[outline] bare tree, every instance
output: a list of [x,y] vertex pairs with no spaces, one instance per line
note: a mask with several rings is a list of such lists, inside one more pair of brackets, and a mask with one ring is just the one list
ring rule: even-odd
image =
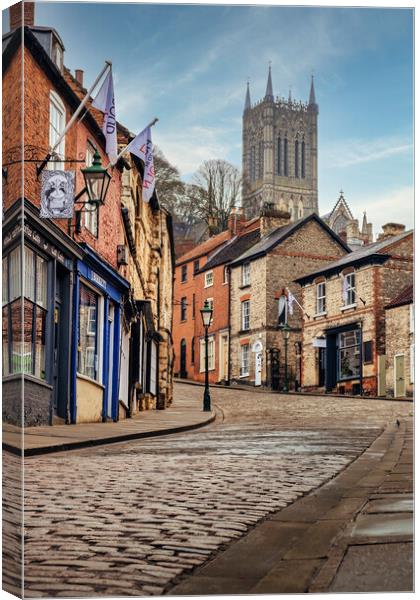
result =
[[154,164],[156,175],[156,188],[159,198],[159,202],[173,214],[178,216],[178,209],[184,198],[185,194],[185,183],[181,180],[179,171],[175,166],[171,165],[162,152],[157,146],[154,146]]
[[241,185],[242,181],[240,172],[236,167],[224,160],[218,159],[214,160],[205,161],[194,175],[192,179],[194,184],[193,195],[195,208],[201,218],[205,220],[214,231],[222,231],[227,228],[229,215],[233,207],[238,204],[241,193]]

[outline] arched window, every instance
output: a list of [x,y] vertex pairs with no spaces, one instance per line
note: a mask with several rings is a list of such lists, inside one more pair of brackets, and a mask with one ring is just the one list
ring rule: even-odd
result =
[[281,175],[281,139],[282,138],[278,137],[277,142],[277,175]]
[[299,144],[298,140],[295,140],[295,177],[298,178],[299,178]]
[[305,144],[304,139],[301,144],[301,177],[304,178],[305,178]]
[[288,176],[289,174],[288,163],[288,140],[286,136],[284,139],[284,147],[283,166],[284,164],[283,172],[285,176]]
[[259,178],[261,179],[263,178],[264,170],[264,146],[262,141],[260,141],[259,146]]

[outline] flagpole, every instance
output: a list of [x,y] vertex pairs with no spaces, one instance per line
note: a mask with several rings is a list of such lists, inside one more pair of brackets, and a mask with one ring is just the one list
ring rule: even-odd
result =
[[68,131],[73,124],[91,96],[91,94],[97,85],[100,80],[107,70],[107,69],[112,68],[112,62],[109,60],[105,60],[105,65],[86,94],[82,101],[72,116],[70,120],[66,126],[64,130],[51,150],[49,155],[53,155],[55,149],[57,148]]
[[[120,152],[117,156],[114,161],[110,161],[106,167],[104,168],[107,169],[111,166],[114,166],[125,152],[128,147],[131,143],[132,139]],[[159,119],[155,117],[142,131],[143,131],[148,128],[153,126],[157,123]]]
[[[299,307],[300,307],[302,311],[309,320],[310,318],[310,316],[305,312],[303,308],[294,295],[293,296],[294,300]],[[286,289],[289,295],[290,291],[289,288],[286,288]]]

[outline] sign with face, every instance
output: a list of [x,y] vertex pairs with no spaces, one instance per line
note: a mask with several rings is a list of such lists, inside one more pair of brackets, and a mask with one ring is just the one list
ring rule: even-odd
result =
[[75,171],[60,171],[44,170],[42,174],[41,199],[41,205],[40,216],[44,218],[50,218],[54,219],[65,218],[71,218],[73,215],[74,201]]

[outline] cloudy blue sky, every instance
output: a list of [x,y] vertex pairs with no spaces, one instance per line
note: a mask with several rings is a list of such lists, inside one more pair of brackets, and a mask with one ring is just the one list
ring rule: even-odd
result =
[[272,60],[274,94],[287,95],[290,85],[294,98],[307,100],[311,72],[315,75],[317,100],[319,104],[319,198],[321,215],[330,210],[342,189],[356,217],[361,218],[364,209],[378,232],[382,223],[391,220],[413,225],[413,26],[411,9],[349,8],[314,8],[274,6],[160,5],[54,2],[37,2],[36,24],[56,27],[66,46],[65,61],[68,68],[84,68],[87,85],[91,82],[107,57],[113,61],[117,118],[135,133],[155,116],[160,118],[154,129],[154,140],[187,180],[203,160],[221,157],[241,167],[242,112],[247,78],[251,78],[251,101],[256,101],[264,95],[268,64]]

